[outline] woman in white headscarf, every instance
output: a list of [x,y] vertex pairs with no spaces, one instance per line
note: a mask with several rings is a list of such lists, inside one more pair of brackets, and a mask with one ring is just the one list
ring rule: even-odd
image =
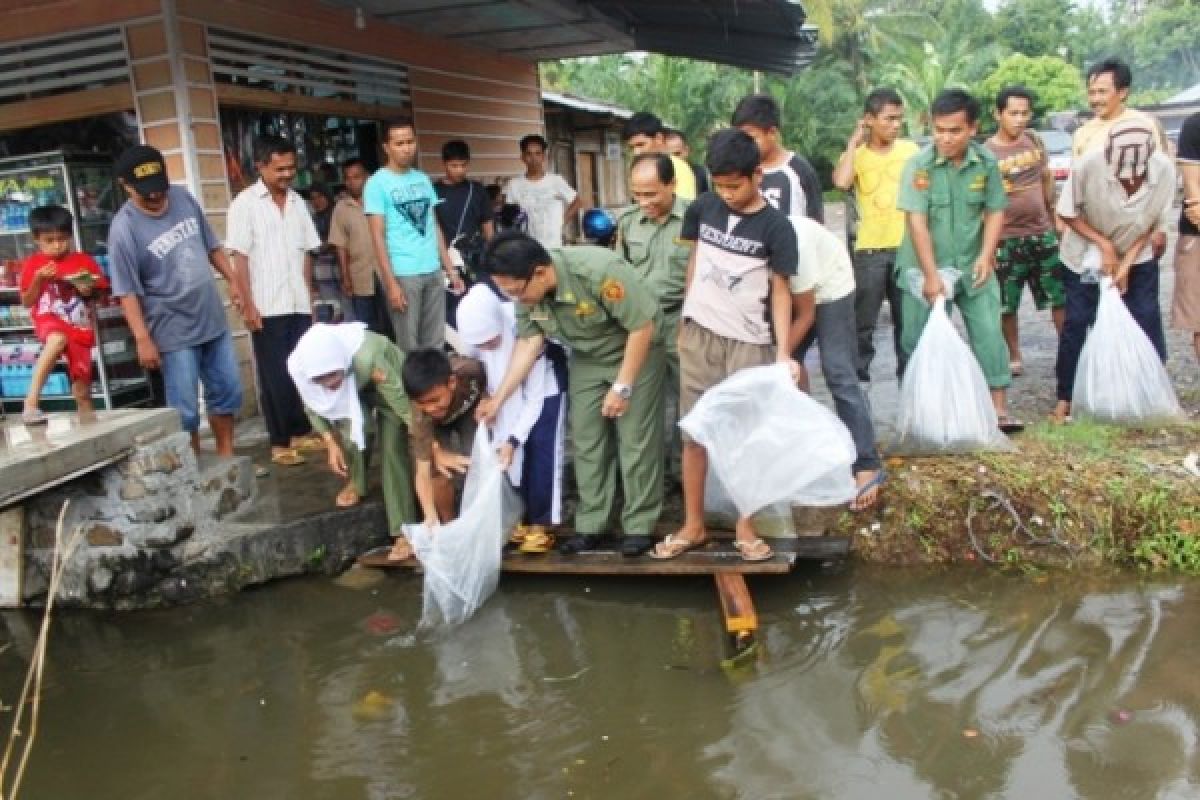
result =
[[[368,331],[363,323],[314,324],[300,339],[286,364],[316,432],[326,441],[330,469],[348,481],[334,500],[339,507],[355,506],[367,493],[368,442],[374,438],[382,451],[382,484],[389,529],[397,539],[392,558],[401,560],[412,554],[402,533],[402,525],[419,519],[413,494],[408,439],[411,408],[400,378],[404,355],[389,339]],[[374,415],[378,415],[378,436],[374,436]]]
[[[498,443],[499,459],[525,503],[526,511],[525,524],[519,526],[513,538],[524,553],[544,553],[554,545],[553,527],[561,523],[561,484],[562,478],[565,399],[549,359],[543,354],[519,389],[500,408],[493,431],[493,441]],[[482,362],[487,376],[489,394],[493,394],[502,382],[509,367],[516,341],[516,319],[512,302],[502,298],[486,282],[473,286],[459,304],[457,315],[458,333],[467,348],[467,355]]]

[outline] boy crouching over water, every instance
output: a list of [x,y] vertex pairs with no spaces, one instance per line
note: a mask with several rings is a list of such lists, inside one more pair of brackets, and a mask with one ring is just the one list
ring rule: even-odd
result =
[[410,436],[411,451],[415,467],[415,492],[426,526],[432,528],[457,517],[477,426],[475,410],[486,394],[487,381],[483,365],[477,360],[447,355],[438,348],[417,349],[408,355],[401,372],[404,388],[414,408]]

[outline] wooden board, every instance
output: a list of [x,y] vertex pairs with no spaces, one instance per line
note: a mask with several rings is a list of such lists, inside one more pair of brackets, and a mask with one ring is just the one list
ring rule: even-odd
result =
[[[507,573],[530,574],[597,575],[710,575],[726,573],[744,575],[787,574],[793,569],[798,558],[795,553],[781,552],[769,561],[751,563],[743,561],[730,545],[715,541],[704,549],[691,551],[675,559],[660,561],[648,557],[628,558],[613,550],[596,550],[568,556],[553,552],[541,555],[506,553],[502,563],[502,570]],[[387,560],[387,546],[364,553],[357,561],[360,566],[393,569],[414,569],[421,565],[414,559],[394,563]]]
[[727,632],[736,638],[740,645],[747,635],[751,637],[758,627],[757,615],[743,574],[719,573],[714,576]]

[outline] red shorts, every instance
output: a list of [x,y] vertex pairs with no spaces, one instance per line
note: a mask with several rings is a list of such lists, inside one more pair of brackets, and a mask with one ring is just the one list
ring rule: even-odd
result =
[[69,377],[72,383],[83,382],[91,383],[93,374],[92,350],[96,341],[93,330],[75,326],[58,317],[48,316],[35,320],[35,334],[44,344],[52,333],[59,333],[66,337],[67,342],[64,352],[66,358]]

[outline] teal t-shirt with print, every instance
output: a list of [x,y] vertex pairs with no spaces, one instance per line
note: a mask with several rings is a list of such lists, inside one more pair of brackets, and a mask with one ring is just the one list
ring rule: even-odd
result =
[[385,240],[393,272],[396,276],[412,276],[432,273],[441,268],[437,242],[437,225],[434,209],[439,199],[428,176],[420,170],[412,169],[400,174],[385,167],[375,172],[368,180],[364,189],[363,202],[365,214],[383,216],[385,223]]

